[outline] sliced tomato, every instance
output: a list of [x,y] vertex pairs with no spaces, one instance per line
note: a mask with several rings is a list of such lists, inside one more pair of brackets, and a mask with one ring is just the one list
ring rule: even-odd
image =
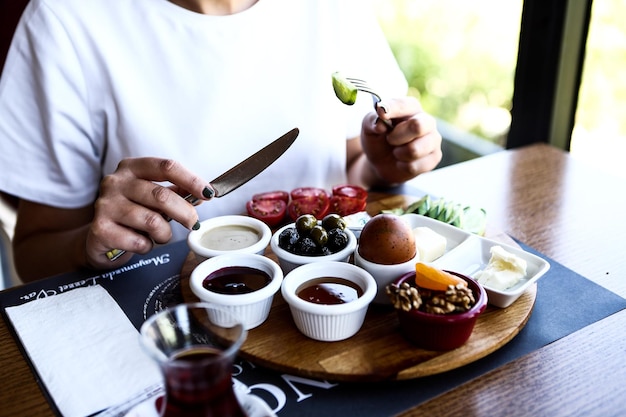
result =
[[332,192],[333,196],[341,196],[353,198],[364,201],[366,200],[368,195],[367,191],[363,188],[359,186],[348,184],[338,185],[332,188]]
[[281,200],[288,204],[289,200],[289,193],[285,191],[279,190],[274,191],[259,193],[253,195],[252,198],[253,201],[266,200]]
[[304,214],[311,214],[321,220],[328,212],[330,201],[329,197],[325,190],[313,187],[303,187],[292,190],[291,195],[291,200],[288,206],[288,213],[292,220],[296,220],[300,216]]
[[279,225],[285,217],[288,203],[281,199],[260,199],[254,200],[254,199],[247,202],[246,209],[249,215],[262,221],[270,227],[273,227]]
[[302,198],[318,197],[321,198],[329,198],[328,194],[325,189],[314,187],[301,187],[293,189],[290,194],[293,201]]
[[333,195],[330,200],[330,204],[329,213],[335,213],[341,216],[345,216],[365,210],[366,206],[366,201],[351,197],[348,197],[340,195]]

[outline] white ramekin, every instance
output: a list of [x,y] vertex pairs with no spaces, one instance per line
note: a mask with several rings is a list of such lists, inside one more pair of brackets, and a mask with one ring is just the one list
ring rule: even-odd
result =
[[286,229],[296,227],[293,223],[282,227],[275,232],[271,238],[270,243],[271,250],[277,257],[284,274],[288,273],[297,267],[306,264],[318,262],[327,262],[331,261],[348,262],[357,245],[357,239],[353,232],[348,229],[344,229],[348,237],[348,241],[346,247],[340,251],[329,255],[313,256],[298,255],[287,251],[279,246],[279,237],[281,232]]
[[[242,215],[228,215],[226,216],[220,216],[205,220],[200,223],[201,227],[197,230],[189,232],[187,240],[189,247],[196,255],[197,259],[201,262],[209,258],[220,255],[232,253],[254,253],[263,255],[269,243],[272,234],[270,229],[266,224],[259,220],[254,218]],[[202,238],[213,229],[222,226],[242,226],[251,228],[257,231],[258,236],[258,240],[251,245],[243,248],[230,250],[218,250],[208,248],[202,244]]]
[[[283,278],[283,274],[278,264],[272,260],[262,255],[242,253],[231,253],[210,258],[199,264],[192,272],[190,278],[190,285],[193,293],[203,301],[218,305],[236,315],[243,323],[246,329],[251,329],[262,324],[268,317],[274,295],[280,288]],[[238,266],[250,267],[263,271],[269,275],[271,279],[268,285],[256,291],[245,294],[222,294],[210,291],[203,287],[203,280],[212,273],[226,267],[235,267]]]
[[[323,341],[336,341],[346,339],[357,333],[363,324],[368,307],[376,293],[376,283],[373,277],[366,271],[350,263],[333,261],[309,263],[298,267],[285,276],[281,289],[282,296],[289,305],[292,316],[296,326],[303,334],[313,339]],[[356,300],[342,304],[326,305],[318,304],[303,300],[297,294],[298,289],[307,282],[320,277],[334,277],[346,279],[355,283],[363,289],[363,294]]]

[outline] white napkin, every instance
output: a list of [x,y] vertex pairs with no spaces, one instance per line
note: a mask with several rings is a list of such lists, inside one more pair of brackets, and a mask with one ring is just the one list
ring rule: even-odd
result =
[[83,417],[125,401],[147,387],[163,382],[157,365],[143,351],[139,343],[139,334],[119,306],[103,287],[97,285],[77,289],[5,309],[30,358],[61,413],[67,417]]

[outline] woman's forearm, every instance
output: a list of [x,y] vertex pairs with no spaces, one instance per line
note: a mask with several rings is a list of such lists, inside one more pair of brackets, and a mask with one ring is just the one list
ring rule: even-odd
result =
[[18,214],[13,241],[13,249],[16,270],[22,281],[27,282],[88,266],[86,255],[86,241],[89,225],[93,217],[93,206],[88,206],[76,209],[68,209],[56,208],[32,202],[21,200],[18,206]]
[[87,266],[85,251],[86,234],[88,226],[84,226],[79,228],[66,231],[45,233],[34,235],[15,241],[13,246],[15,265],[18,275],[23,282],[31,282],[45,277],[76,270]]

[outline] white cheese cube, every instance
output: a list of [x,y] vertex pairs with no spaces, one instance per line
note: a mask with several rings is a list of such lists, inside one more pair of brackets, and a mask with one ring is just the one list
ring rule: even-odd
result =
[[443,255],[445,253],[447,242],[445,237],[427,227],[417,227],[413,229],[417,251],[420,253],[420,262],[431,262]]

